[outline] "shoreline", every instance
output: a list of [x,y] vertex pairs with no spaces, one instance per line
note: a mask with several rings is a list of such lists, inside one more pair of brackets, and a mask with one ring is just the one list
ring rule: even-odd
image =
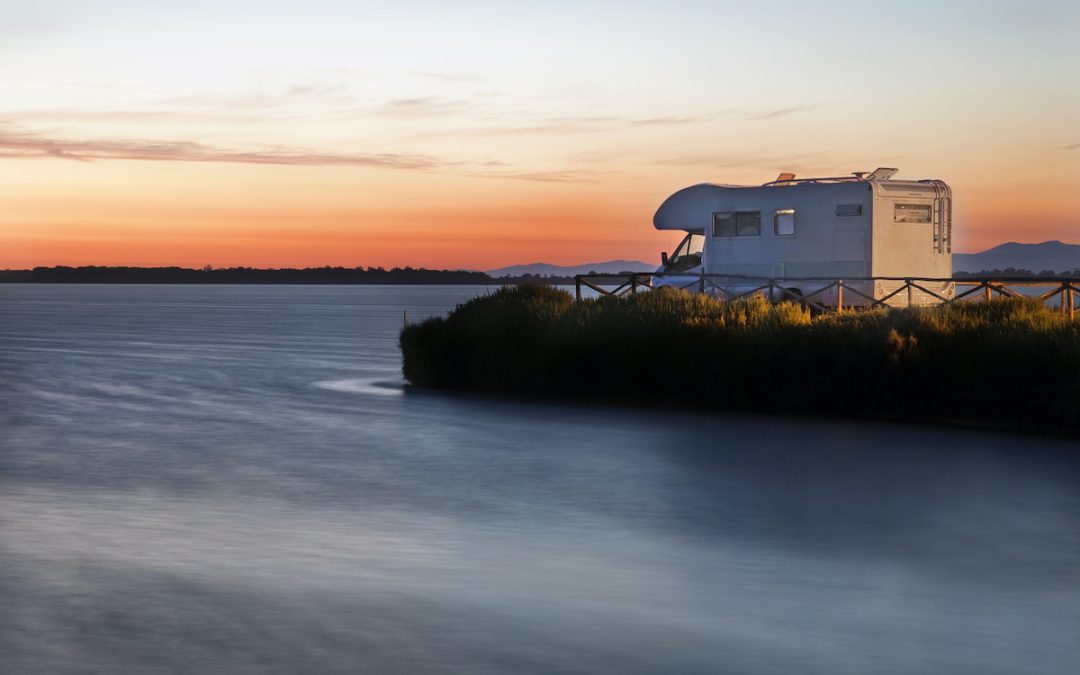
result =
[[924,427],[991,434],[999,436],[1034,437],[1065,440],[1080,440],[1080,427],[1056,427],[1048,424],[1026,425],[1000,418],[937,418],[912,414],[834,414],[799,411],[782,412],[747,408],[710,408],[704,403],[695,405],[677,401],[652,401],[637,399],[601,398],[564,394],[535,394],[431,387],[414,385],[406,381],[401,389],[405,395],[447,395],[497,403],[568,407],[582,410],[605,409],[628,412],[671,413],[683,414],[703,418],[740,417],[764,421],[847,422],[865,424],[877,424],[907,428]]

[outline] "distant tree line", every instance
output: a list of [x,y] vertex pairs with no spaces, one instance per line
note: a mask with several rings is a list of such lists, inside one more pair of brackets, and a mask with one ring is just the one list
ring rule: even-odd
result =
[[1080,268],[1064,272],[1058,272],[1051,270],[1044,270],[1039,272],[1035,272],[1027,269],[1010,267],[1003,269],[996,269],[987,271],[973,272],[969,272],[957,271],[953,273],[953,278],[962,279],[976,277],[1031,278],[1035,279],[1040,278],[1080,278]]
[[37,267],[27,270],[0,270],[0,283],[90,283],[113,284],[458,284],[465,285],[542,283],[547,284],[573,284],[573,277],[541,277],[528,274],[514,277],[493,277],[484,272],[463,270],[435,270],[423,268],[397,267],[386,269],[382,267],[334,267],[265,269],[245,267],[215,268],[209,265],[198,269],[178,267],[145,267],[69,266]]
[[[0,283],[91,283],[114,284],[426,284],[573,285],[573,275],[555,275],[549,276],[529,274],[513,276],[493,277],[485,272],[464,270],[436,270],[423,268],[395,267],[388,269],[381,267],[332,267],[267,269],[247,267],[215,268],[208,265],[198,269],[178,267],[80,266],[37,267],[26,270],[0,270]],[[1059,277],[1080,278],[1080,268],[1063,273],[1047,270],[1038,272],[1011,267],[977,272],[954,272],[953,277],[959,279],[978,277],[1044,278]]]
[[512,285],[532,284],[549,285],[573,285],[575,282],[573,275],[543,275],[527,273],[521,275],[497,277],[500,282],[505,282]]

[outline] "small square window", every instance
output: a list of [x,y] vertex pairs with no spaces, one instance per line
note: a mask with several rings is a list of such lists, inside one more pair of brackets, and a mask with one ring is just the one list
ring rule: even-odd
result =
[[714,217],[712,237],[732,237],[736,235],[736,217],[734,213],[714,213]]
[[760,220],[761,222],[761,214],[759,210],[752,212],[736,212],[736,232],[737,236],[759,236],[761,233]]
[[779,236],[789,236],[795,234],[795,209],[777,209],[774,215],[774,233]]
[[856,217],[862,215],[862,204],[858,203],[852,203],[848,204],[836,204],[835,215],[839,217]]

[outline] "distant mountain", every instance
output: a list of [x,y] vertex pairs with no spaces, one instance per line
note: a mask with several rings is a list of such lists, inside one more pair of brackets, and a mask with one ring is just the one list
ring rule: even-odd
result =
[[563,266],[544,263],[536,263],[512,266],[486,271],[491,277],[520,276],[528,274],[536,276],[571,276],[576,274],[634,272],[654,272],[659,264],[651,264],[640,261],[622,260],[612,260],[612,261]]
[[1036,273],[1046,270],[1051,270],[1057,273],[1064,273],[1080,268],[1080,244],[1067,244],[1057,240],[1031,244],[1011,242],[1003,244],[979,253],[967,254],[952,254],[953,271],[973,273],[1011,268],[1029,270]]

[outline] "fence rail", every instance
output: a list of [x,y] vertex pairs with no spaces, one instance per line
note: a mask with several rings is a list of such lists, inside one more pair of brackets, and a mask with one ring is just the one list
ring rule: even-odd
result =
[[789,300],[801,303],[822,312],[837,312],[852,308],[871,308],[990,301],[995,297],[1032,298],[1060,310],[1071,318],[1075,318],[1080,290],[1080,279],[1068,277],[1039,278],[1021,277],[979,277],[957,278],[909,277],[767,277],[706,273],[691,274],[628,273],[626,274],[575,275],[576,297],[581,301],[583,286],[601,295],[617,297],[663,286],[676,287],[715,295],[729,300],[761,294],[775,301]]

